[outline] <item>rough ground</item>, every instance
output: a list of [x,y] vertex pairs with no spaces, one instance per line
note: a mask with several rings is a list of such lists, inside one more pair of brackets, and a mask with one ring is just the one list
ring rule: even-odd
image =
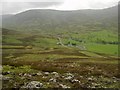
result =
[[16,49],[12,51],[10,55],[8,49],[3,51],[3,70],[2,74],[4,74],[0,77],[3,77],[3,88],[52,88],[101,88],[120,88],[119,86],[120,78],[119,80],[118,65],[118,58],[116,57],[110,57],[103,55],[104,56],[97,54],[94,53],[77,50],[64,47],[66,48],[58,48],[46,50],[40,51],[42,50],[36,49],[24,49],[18,50]]

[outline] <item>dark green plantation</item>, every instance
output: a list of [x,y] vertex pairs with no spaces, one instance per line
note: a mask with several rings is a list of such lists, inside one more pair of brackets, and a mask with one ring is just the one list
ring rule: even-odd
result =
[[21,13],[14,15],[7,16],[3,17],[2,40],[2,45],[1,47],[3,51],[2,55],[3,73],[2,71],[3,77],[3,89],[10,88],[21,88],[19,89],[26,88],[120,88],[119,85],[120,78],[119,80],[118,59],[119,59],[118,54],[118,46],[120,42],[118,41],[117,22],[117,13],[114,11],[118,11],[116,6],[111,8],[100,10],[88,10],[68,11],[44,10],[31,10]]

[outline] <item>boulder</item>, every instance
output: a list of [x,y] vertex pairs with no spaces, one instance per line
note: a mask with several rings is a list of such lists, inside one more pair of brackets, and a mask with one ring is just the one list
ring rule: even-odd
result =
[[69,76],[63,79],[67,80],[72,80],[74,78],[71,76]]
[[44,72],[44,73],[46,76],[50,74],[49,72]]
[[59,74],[57,72],[52,72],[51,74],[55,76],[53,77],[57,77],[55,78],[59,77]]
[[43,86],[43,84],[37,81],[32,81],[30,82],[25,86],[22,88],[42,88]]
[[51,82],[57,83],[56,82],[58,81],[54,78],[52,78],[48,81]]
[[75,83],[79,83],[80,84],[82,82],[78,81],[80,80],[74,79],[70,82]]
[[43,74],[40,72],[37,73],[38,77],[39,76]]

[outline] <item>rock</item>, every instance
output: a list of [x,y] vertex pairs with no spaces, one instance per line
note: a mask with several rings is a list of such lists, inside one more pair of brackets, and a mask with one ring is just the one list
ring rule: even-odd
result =
[[21,87],[24,88],[43,88],[43,84],[37,81],[31,81],[31,82],[27,84],[28,85]]
[[44,79],[48,77],[44,76],[42,76],[43,79],[44,77]]
[[59,88],[69,88],[71,87],[61,84],[59,84]]
[[116,79],[116,77],[112,77],[112,79]]
[[120,81],[120,79],[118,78],[116,78],[116,81]]
[[39,76],[43,74],[40,72],[37,73],[38,77]]
[[52,78],[48,81],[51,82],[57,83],[56,82],[58,81],[56,79]]
[[32,77],[32,75],[26,73],[22,76],[27,77]]
[[9,71],[5,72],[2,72],[2,75],[6,75],[12,73]]
[[24,74],[23,73],[19,73],[19,76],[23,76]]
[[14,82],[13,86],[15,87],[13,88],[19,88],[24,85],[24,83]]
[[12,77],[3,76],[2,75],[2,80],[4,81],[8,81],[13,78],[10,78]]
[[92,78],[88,78],[88,81],[92,81],[93,79]]
[[59,74],[57,72],[53,72],[50,74],[57,75]]
[[74,78],[74,75],[70,73],[66,73],[66,77],[63,79],[70,80]]
[[59,74],[56,72],[52,72],[51,74],[55,75],[53,76],[57,78],[58,76],[59,78]]
[[78,76],[81,78],[83,78],[83,76]]
[[59,75],[57,74],[59,73],[55,72],[50,73],[56,75],[56,74]]
[[103,76],[99,76],[99,78],[103,78]]
[[71,76],[74,77],[74,75],[70,73],[66,73],[67,76]]
[[21,79],[23,80],[27,77],[22,76]]
[[92,83],[92,86],[96,88],[97,88],[102,85],[96,83]]
[[71,76],[69,76],[63,79],[68,80],[70,80],[74,78]]
[[44,72],[45,75],[49,75],[51,73],[47,72]]
[[27,73],[26,73],[22,76],[27,76]]
[[74,79],[70,82],[75,83],[79,83],[80,84],[82,82],[78,81],[80,80]]

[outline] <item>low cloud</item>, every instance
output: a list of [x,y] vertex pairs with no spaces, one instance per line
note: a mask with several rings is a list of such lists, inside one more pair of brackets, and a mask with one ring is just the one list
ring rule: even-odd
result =
[[34,8],[45,8],[54,6],[62,4],[62,2],[3,2],[2,5],[2,14],[12,14],[20,12],[26,10]]
[[1,13],[2,11],[2,14],[15,14],[26,10],[33,9],[49,9],[64,10],[72,10],[87,9],[100,9],[107,8],[112,6],[117,5],[117,2],[118,4],[119,0],[4,0],[4,2],[2,2],[2,6],[3,6],[2,10],[0,10]]

